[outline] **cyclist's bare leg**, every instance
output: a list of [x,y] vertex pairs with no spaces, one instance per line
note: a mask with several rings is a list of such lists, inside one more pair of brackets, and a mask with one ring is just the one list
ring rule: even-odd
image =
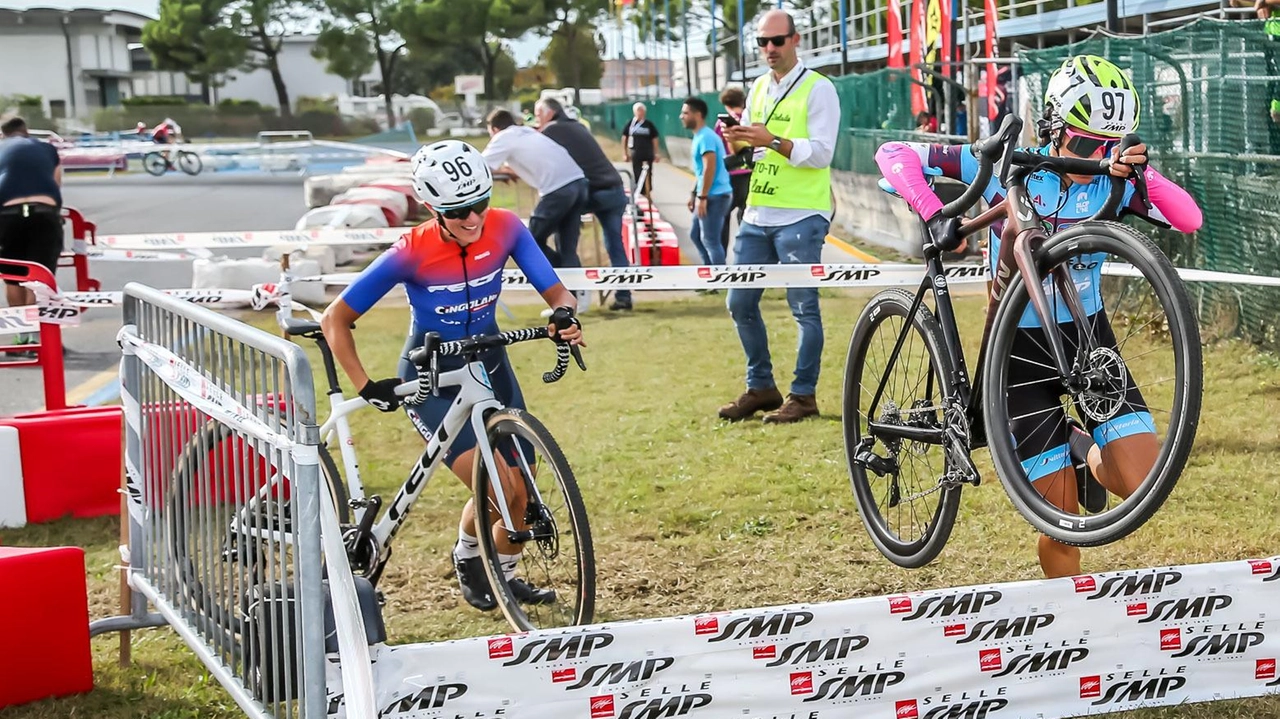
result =
[[[1046,578],[1073,576],[1081,574],[1080,548],[1061,543],[1043,534],[1039,537],[1038,556],[1042,570]],[[1033,483],[1037,490],[1055,506],[1068,513],[1078,513],[1079,509],[1078,505],[1077,482],[1073,468],[1067,468],[1041,478]]]
[[1144,432],[1109,441],[1104,448],[1099,448],[1096,444],[1091,448],[1087,459],[1090,469],[1101,484],[1111,493],[1126,499],[1134,493],[1154,466],[1159,454],[1159,443],[1155,434]]
[[[528,499],[526,489],[519,472],[512,469],[500,455],[495,458],[510,512],[517,530],[525,530],[524,515]],[[476,449],[470,449],[460,454],[450,467],[468,489],[472,489],[473,464],[476,456]],[[490,529],[493,534],[498,551],[502,554],[513,555],[522,552],[522,547],[509,541],[500,516]],[[460,529],[469,536],[477,536],[475,507],[473,498],[467,502],[463,509],[460,521]],[[491,487],[489,496],[492,502],[497,500]]]

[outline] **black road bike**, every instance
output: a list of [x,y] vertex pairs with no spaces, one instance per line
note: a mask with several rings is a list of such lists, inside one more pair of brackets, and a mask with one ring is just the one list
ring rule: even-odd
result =
[[[997,474],[1015,507],[1038,531],[1071,546],[1097,546],[1117,541],[1141,527],[1169,497],[1191,451],[1199,416],[1202,390],[1202,359],[1197,323],[1183,283],[1166,256],[1145,237],[1115,221],[1128,181],[1114,177],[1107,205],[1089,219],[1048,237],[1025,184],[1034,173],[1108,175],[1111,161],[1051,157],[1014,149],[1023,123],[1010,116],[995,135],[971,146],[981,165],[976,180],[942,213],[958,219],[976,204],[996,168],[1008,197],[959,227],[964,237],[1004,220],[997,263],[988,288],[987,316],[978,356],[978,374],[970,381],[940,251],[924,231],[925,276],[914,296],[900,288],[881,291],[865,307],[854,328],[847,357],[843,395],[843,430],[852,486],[863,521],[879,551],[900,567],[919,568],[936,558],[951,534],[963,485],[980,483],[971,450],[988,445]],[[1070,459],[1076,470],[1028,479],[1032,461],[1064,460],[1050,456],[1067,441],[1070,422],[1091,430],[1123,419],[1153,433],[1150,469],[1126,499],[1107,492],[1103,504],[1081,502],[1087,468]],[[1017,411],[1031,393],[1047,393],[1059,404],[1023,415]],[[1150,207],[1141,171],[1133,172],[1136,193]],[[1014,426],[1032,429],[1020,444],[1014,437]],[[1132,134],[1120,143],[1124,149],[1140,142]],[[1129,460],[1103,451],[1106,462]],[[1047,480],[1070,476],[1070,487]],[[1088,308],[1081,295],[1099,298]]]

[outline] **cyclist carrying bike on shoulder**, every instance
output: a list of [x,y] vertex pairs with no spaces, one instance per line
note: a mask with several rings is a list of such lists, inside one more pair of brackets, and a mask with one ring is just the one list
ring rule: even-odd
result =
[[[1101,424],[1088,420],[1087,433],[1065,415],[1061,403],[1061,387],[1056,388],[1042,369],[1052,366],[1034,308],[1029,305],[1019,324],[1015,355],[1040,360],[1015,363],[1022,376],[1008,380],[1019,392],[1010,394],[1010,416],[1016,418],[1011,427],[1025,473],[1045,498],[1065,512],[1077,512],[1080,502],[1093,512],[1106,503],[1105,490],[1126,499],[1138,488],[1154,464],[1159,450],[1153,419],[1132,377],[1127,377],[1126,411]],[[1203,217],[1192,196],[1147,165],[1146,145],[1138,144],[1119,154],[1119,140],[1139,126],[1140,102],[1130,79],[1116,65],[1096,55],[1070,56],[1051,76],[1046,90],[1042,116],[1038,123],[1041,146],[1026,151],[1069,158],[1100,159],[1112,157],[1111,175],[1130,179],[1135,168],[1144,173],[1152,209],[1144,206],[1131,179],[1125,188],[1120,214],[1134,214],[1154,224],[1190,234],[1199,228]],[[943,204],[925,180],[925,169],[963,183],[974,182],[980,165],[972,146],[890,142],[880,148],[875,158],[885,178],[927,222],[934,243],[944,250],[964,250],[965,240],[957,237],[958,219],[941,216]],[[1105,205],[1111,190],[1111,178],[1055,174],[1041,169],[1026,180],[1028,192],[1050,235],[1093,216]],[[1115,348],[1116,340],[1105,313],[1100,294],[1101,265],[1098,261],[1086,281],[1077,277],[1077,286],[1101,344]],[[1037,549],[1045,577],[1073,576],[1081,572],[1079,549],[1041,535]],[[989,258],[993,278],[1000,263],[1002,221],[991,228]],[[988,206],[1002,201],[1007,192],[993,176],[983,193]],[[1072,460],[1087,462],[1089,478],[1078,486]],[[1057,321],[1076,331],[1065,307],[1059,307]]]
[[[580,324],[572,315],[577,300],[564,286],[520,218],[510,211],[489,207],[493,179],[481,153],[462,141],[446,140],[422,147],[412,159],[414,193],[435,216],[411,230],[374,262],[326,309],[321,322],[325,337],[348,378],[370,404],[384,412],[395,411],[402,403],[393,390],[398,384],[417,378],[417,371],[408,358],[410,351],[423,345],[426,332],[436,332],[446,342],[498,331],[495,313],[502,284],[502,270],[512,258],[551,308],[570,317],[574,325],[557,333],[554,323],[549,328],[552,336],[584,347]],[[412,312],[412,322],[401,358],[398,377],[374,381],[369,377],[358,356],[351,325],[391,290],[403,282]],[[475,506],[471,500],[464,507],[452,559],[465,601],[486,612],[498,607],[478,552]],[[513,576],[521,551],[496,524],[492,529],[508,583],[519,601],[528,604],[549,604],[555,601],[554,590],[541,589]],[[495,397],[507,407],[524,409],[524,400],[514,372],[502,347],[481,354]],[[425,440],[441,422],[460,389],[446,386],[420,406],[405,406],[406,412]],[[471,423],[466,423],[445,457],[445,463],[470,488],[477,441]],[[503,483],[514,508],[523,504],[520,482]],[[467,362],[459,356],[440,357],[440,371],[459,369]]]

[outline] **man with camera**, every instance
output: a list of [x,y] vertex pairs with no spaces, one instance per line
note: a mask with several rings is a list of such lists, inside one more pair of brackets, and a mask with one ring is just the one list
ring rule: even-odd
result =
[[[832,81],[799,63],[797,52],[800,39],[791,16],[782,10],[770,10],[758,22],[756,43],[771,71],[757,79],[750,92],[741,121],[727,128],[724,135],[731,143],[745,142],[757,149],[747,205],[734,249],[734,263],[741,265],[788,263],[819,265],[832,214],[830,165],[839,129],[841,107]],[[774,379],[766,328],[759,310],[762,289],[730,289],[727,303],[747,358],[746,393],[718,410],[721,418],[737,421],[763,410],[765,423],[791,423],[817,414],[816,389],[824,340],[817,288],[791,288],[786,291],[790,309],[800,329],[794,379],[784,402]]]

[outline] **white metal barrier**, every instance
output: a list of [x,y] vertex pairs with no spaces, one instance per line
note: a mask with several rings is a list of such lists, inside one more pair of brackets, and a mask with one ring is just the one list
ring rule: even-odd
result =
[[[365,630],[331,495],[321,488],[312,368],[298,346],[194,304],[133,283],[124,290],[124,326],[120,332],[122,397],[125,415],[128,546],[122,549],[133,594],[130,615],[94,622],[92,634],[166,624],[173,628],[244,711],[253,717],[317,719],[328,714],[329,702],[325,676],[327,651],[343,658],[342,685],[355,687],[352,716],[373,717]],[[327,623],[336,641],[327,642]],[[327,603],[334,619],[326,622]]]

